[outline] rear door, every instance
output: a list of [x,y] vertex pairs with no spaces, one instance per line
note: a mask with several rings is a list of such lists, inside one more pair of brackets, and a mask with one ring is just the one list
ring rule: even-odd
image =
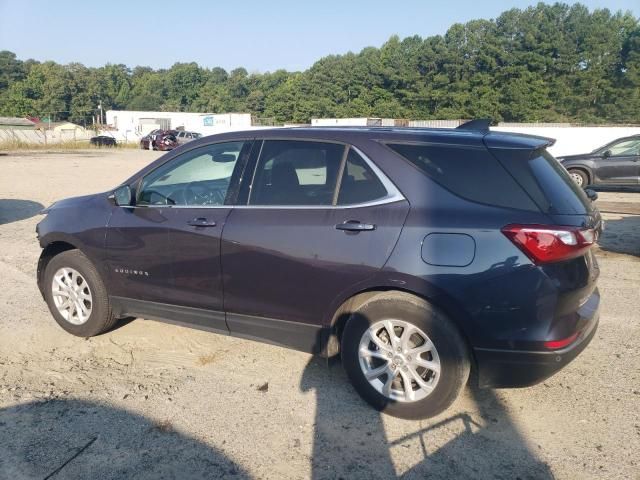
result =
[[595,173],[597,178],[603,183],[634,185],[640,183],[640,139],[626,139],[607,146],[602,153],[602,157],[596,160],[596,166]]
[[225,301],[228,329],[237,336],[255,337],[310,352],[318,351],[319,343],[317,334],[337,298],[375,274],[384,265],[396,242],[410,206],[398,190],[375,166],[353,147],[338,143],[292,140],[265,140],[261,148],[246,205],[235,207],[227,220],[222,243]]

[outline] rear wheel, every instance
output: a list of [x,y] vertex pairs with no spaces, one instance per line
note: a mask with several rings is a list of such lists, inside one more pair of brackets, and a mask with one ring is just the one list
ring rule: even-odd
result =
[[571,169],[570,168],[569,173],[574,182],[580,187],[585,188],[588,184],[588,177],[583,171],[575,169]]
[[344,367],[356,390],[369,403],[377,409],[401,418],[415,419],[432,417],[447,409],[457,397],[468,379],[470,366],[466,344],[457,330],[448,318],[424,300],[403,292],[381,292],[362,304],[352,315],[344,329],[341,348]]
[[89,337],[97,335],[111,328],[116,320],[111,312],[106,289],[96,269],[86,256],[78,250],[68,250],[57,255],[51,259],[46,268],[43,281],[46,302],[57,323],[68,332],[74,335],[82,337]]

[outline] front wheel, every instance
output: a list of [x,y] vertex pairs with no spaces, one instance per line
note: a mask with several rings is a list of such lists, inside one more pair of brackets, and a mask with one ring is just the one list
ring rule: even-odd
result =
[[82,337],[89,337],[97,335],[106,331],[112,327],[116,320],[111,311],[106,289],[99,274],[94,266],[84,254],[78,250],[69,250],[56,255],[47,265],[44,275],[44,287],[45,299],[52,314],[57,323],[65,330],[74,335]]
[[457,329],[446,316],[422,299],[403,292],[381,292],[362,304],[351,316],[344,329],[341,348],[344,367],[354,387],[364,400],[377,409],[394,416],[410,419],[418,419],[432,417],[447,409],[454,401],[468,380],[470,365],[466,344]]

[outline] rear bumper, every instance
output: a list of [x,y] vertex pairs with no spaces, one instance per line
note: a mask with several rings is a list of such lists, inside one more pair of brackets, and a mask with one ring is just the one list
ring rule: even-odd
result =
[[593,338],[597,329],[599,318],[597,311],[587,326],[573,343],[565,348],[548,352],[505,350],[477,348],[474,349],[477,368],[477,379],[479,387],[505,388],[530,386],[541,382],[550,377],[566,366],[583,351]]

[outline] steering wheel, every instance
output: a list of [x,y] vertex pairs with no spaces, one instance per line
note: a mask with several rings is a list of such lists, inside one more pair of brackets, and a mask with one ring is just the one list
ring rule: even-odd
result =
[[190,182],[185,188],[183,193],[184,195],[184,200],[187,205],[224,205],[226,194],[222,190],[209,188],[199,182]]
[[152,205],[175,205],[175,200],[169,196],[163,194],[155,190],[149,190],[144,193],[149,196],[150,199],[156,198],[155,200],[149,203]]

